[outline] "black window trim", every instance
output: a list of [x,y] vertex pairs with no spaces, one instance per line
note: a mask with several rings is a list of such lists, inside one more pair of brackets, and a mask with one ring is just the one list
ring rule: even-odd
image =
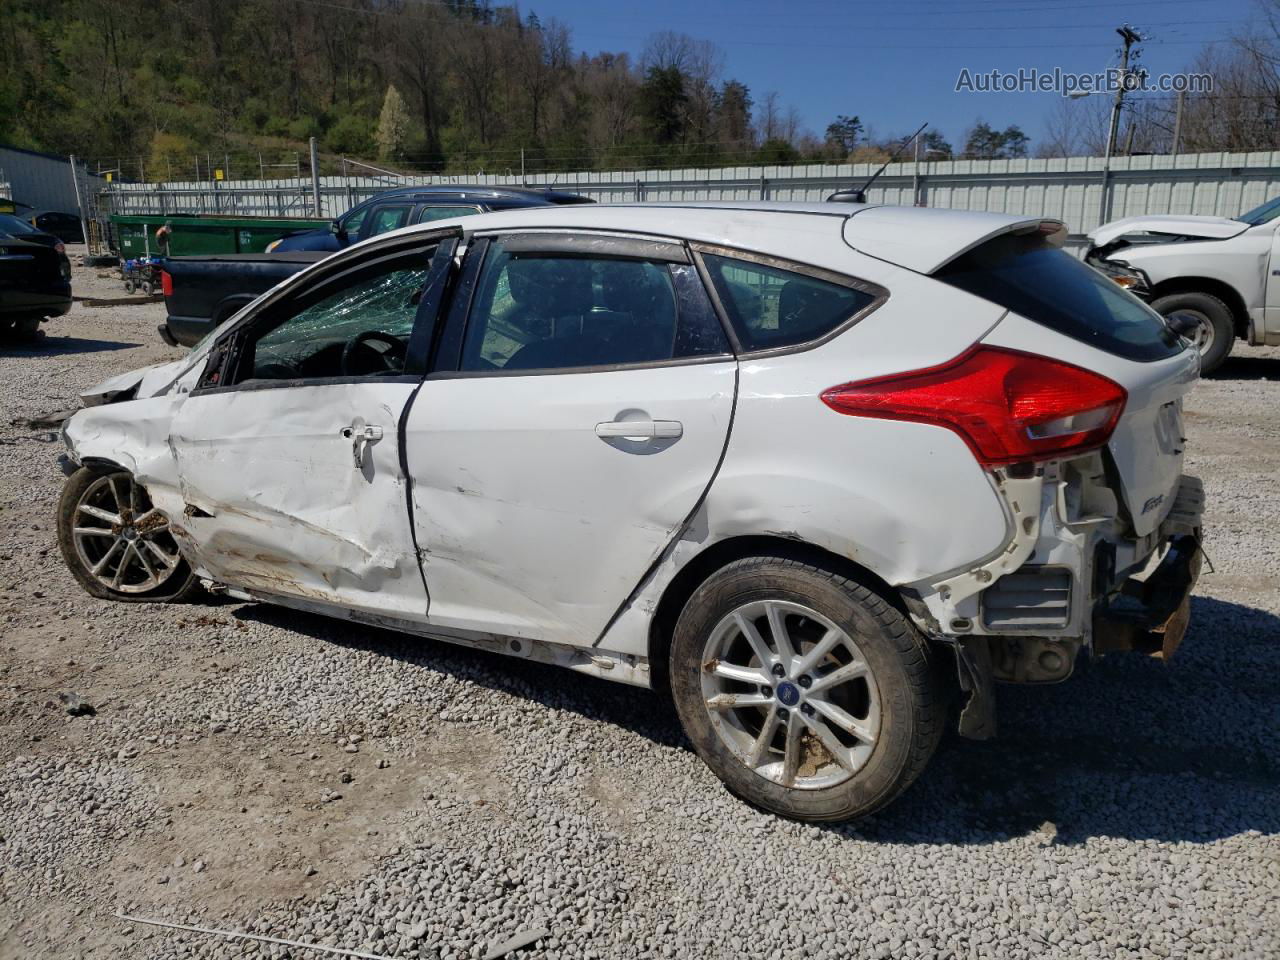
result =
[[[301,293],[316,292],[348,275],[366,270],[377,261],[394,259],[429,249],[449,239],[461,240],[463,233],[458,225],[394,238],[366,247],[350,248],[318,262],[316,267],[300,272],[297,277],[315,271],[315,276],[303,284],[295,284],[292,277],[239,320],[210,346],[201,374],[189,397],[246,391],[377,382],[385,383],[404,382],[418,383],[424,379],[422,372],[380,377],[363,376],[351,377],[304,378],[281,380],[249,380],[229,385],[203,386],[204,381],[210,372],[210,366],[222,344],[231,344],[220,360],[221,372],[225,376],[239,352],[239,340],[246,327],[280,303]],[[442,316],[449,308],[447,300],[439,308]],[[414,331],[422,319],[420,311],[415,317]]]
[[[816,266],[743,249],[694,241],[690,245],[699,273],[725,328],[729,335],[736,356],[740,359],[752,359],[779,356],[809,351],[825,344],[839,336],[881,307],[890,298],[890,290],[876,283]],[[752,263],[809,277],[852,289],[873,296],[873,300],[821,336],[795,344],[766,348],[746,349],[739,339],[703,256],[709,255]]]
[[419,205],[411,200],[389,200],[371,205],[362,222],[359,233],[359,240],[371,239],[382,234],[370,234],[369,230],[377,213],[380,208],[403,208],[407,210],[405,221],[398,226],[389,228],[381,233],[386,233],[414,225],[413,218]]
[[[562,375],[613,372],[723,362],[734,359],[733,342],[724,318],[702,277],[702,285],[731,347],[729,352],[631,363],[513,370],[461,370],[462,349],[470,322],[478,284],[492,241],[501,241],[506,249],[513,239],[519,252],[591,258],[688,264],[692,262],[687,245],[680,241],[664,237],[639,236],[623,231],[566,231],[562,228],[537,227],[524,230],[501,229],[478,232],[473,236],[459,283],[459,295],[451,304],[436,363],[426,376],[426,380]],[[677,298],[677,319],[681,305]],[[673,291],[680,297],[673,280]]]

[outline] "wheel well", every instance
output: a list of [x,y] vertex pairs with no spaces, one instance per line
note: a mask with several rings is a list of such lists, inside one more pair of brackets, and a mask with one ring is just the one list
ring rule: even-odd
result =
[[1232,313],[1234,329],[1237,337],[1248,337],[1248,313],[1243,297],[1230,285],[1222,281],[1211,278],[1199,277],[1179,277],[1160,282],[1153,287],[1150,297],[1153,302],[1160,297],[1181,293],[1203,293],[1216,297],[1224,302]]
[[832,571],[857,582],[874,591],[906,616],[908,611],[899,592],[870,570],[845,557],[804,541],[771,535],[736,537],[717,542],[700,553],[681,568],[664,590],[649,625],[649,660],[651,683],[655,690],[669,691],[667,669],[670,644],[676,622],[688,599],[707,578],[729,564],[747,557],[765,556],[796,560]]
[[252,295],[239,294],[228,297],[219,302],[213,313],[212,320],[214,326],[218,326],[231,316],[252,302],[256,297]]

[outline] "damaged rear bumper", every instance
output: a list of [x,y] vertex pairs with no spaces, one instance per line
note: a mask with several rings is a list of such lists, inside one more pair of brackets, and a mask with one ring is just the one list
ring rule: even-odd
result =
[[1184,636],[1189,622],[1190,594],[1201,572],[1202,553],[1197,539],[1190,534],[1173,538],[1158,565],[1145,576],[1126,580],[1118,593],[1107,598],[1096,607],[1093,620],[1093,648],[1098,655],[1119,651],[1137,651],[1168,659],[1173,655]]

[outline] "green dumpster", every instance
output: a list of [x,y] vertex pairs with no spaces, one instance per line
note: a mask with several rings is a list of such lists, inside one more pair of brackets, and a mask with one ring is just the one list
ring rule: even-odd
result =
[[[329,220],[285,217],[202,216],[178,214],[158,215],[112,215],[111,219],[116,239],[116,251],[123,260],[148,255],[170,255],[174,256],[249,253],[262,253],[270,242],[293,232],[328,227]],[[170,227],[167,251],[157,240],[157,230],[164,226]]]

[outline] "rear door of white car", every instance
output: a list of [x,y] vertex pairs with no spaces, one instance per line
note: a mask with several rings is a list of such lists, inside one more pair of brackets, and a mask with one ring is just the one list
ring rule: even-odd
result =
[[735,399],[737,367],[724,331],[685,247],[678,242],[591,234],[513,233],[471,241],[435,363],[406,419],[406,449],[423,570],[431,597],[430,622],[443,627],[586,645],[593,642],[693,512],[713,478],[728,436]]
[[460,231],[452,229],[387,242],[338,256],[263,302],[219,337],[201,379],[172,422],[170,445],[177,458],[186,511],[177,531],[200,570],[220,582],[264,595],[424,620],[428,601],[413,540],[399,438],[400,419],[425,372],[428,349]]

